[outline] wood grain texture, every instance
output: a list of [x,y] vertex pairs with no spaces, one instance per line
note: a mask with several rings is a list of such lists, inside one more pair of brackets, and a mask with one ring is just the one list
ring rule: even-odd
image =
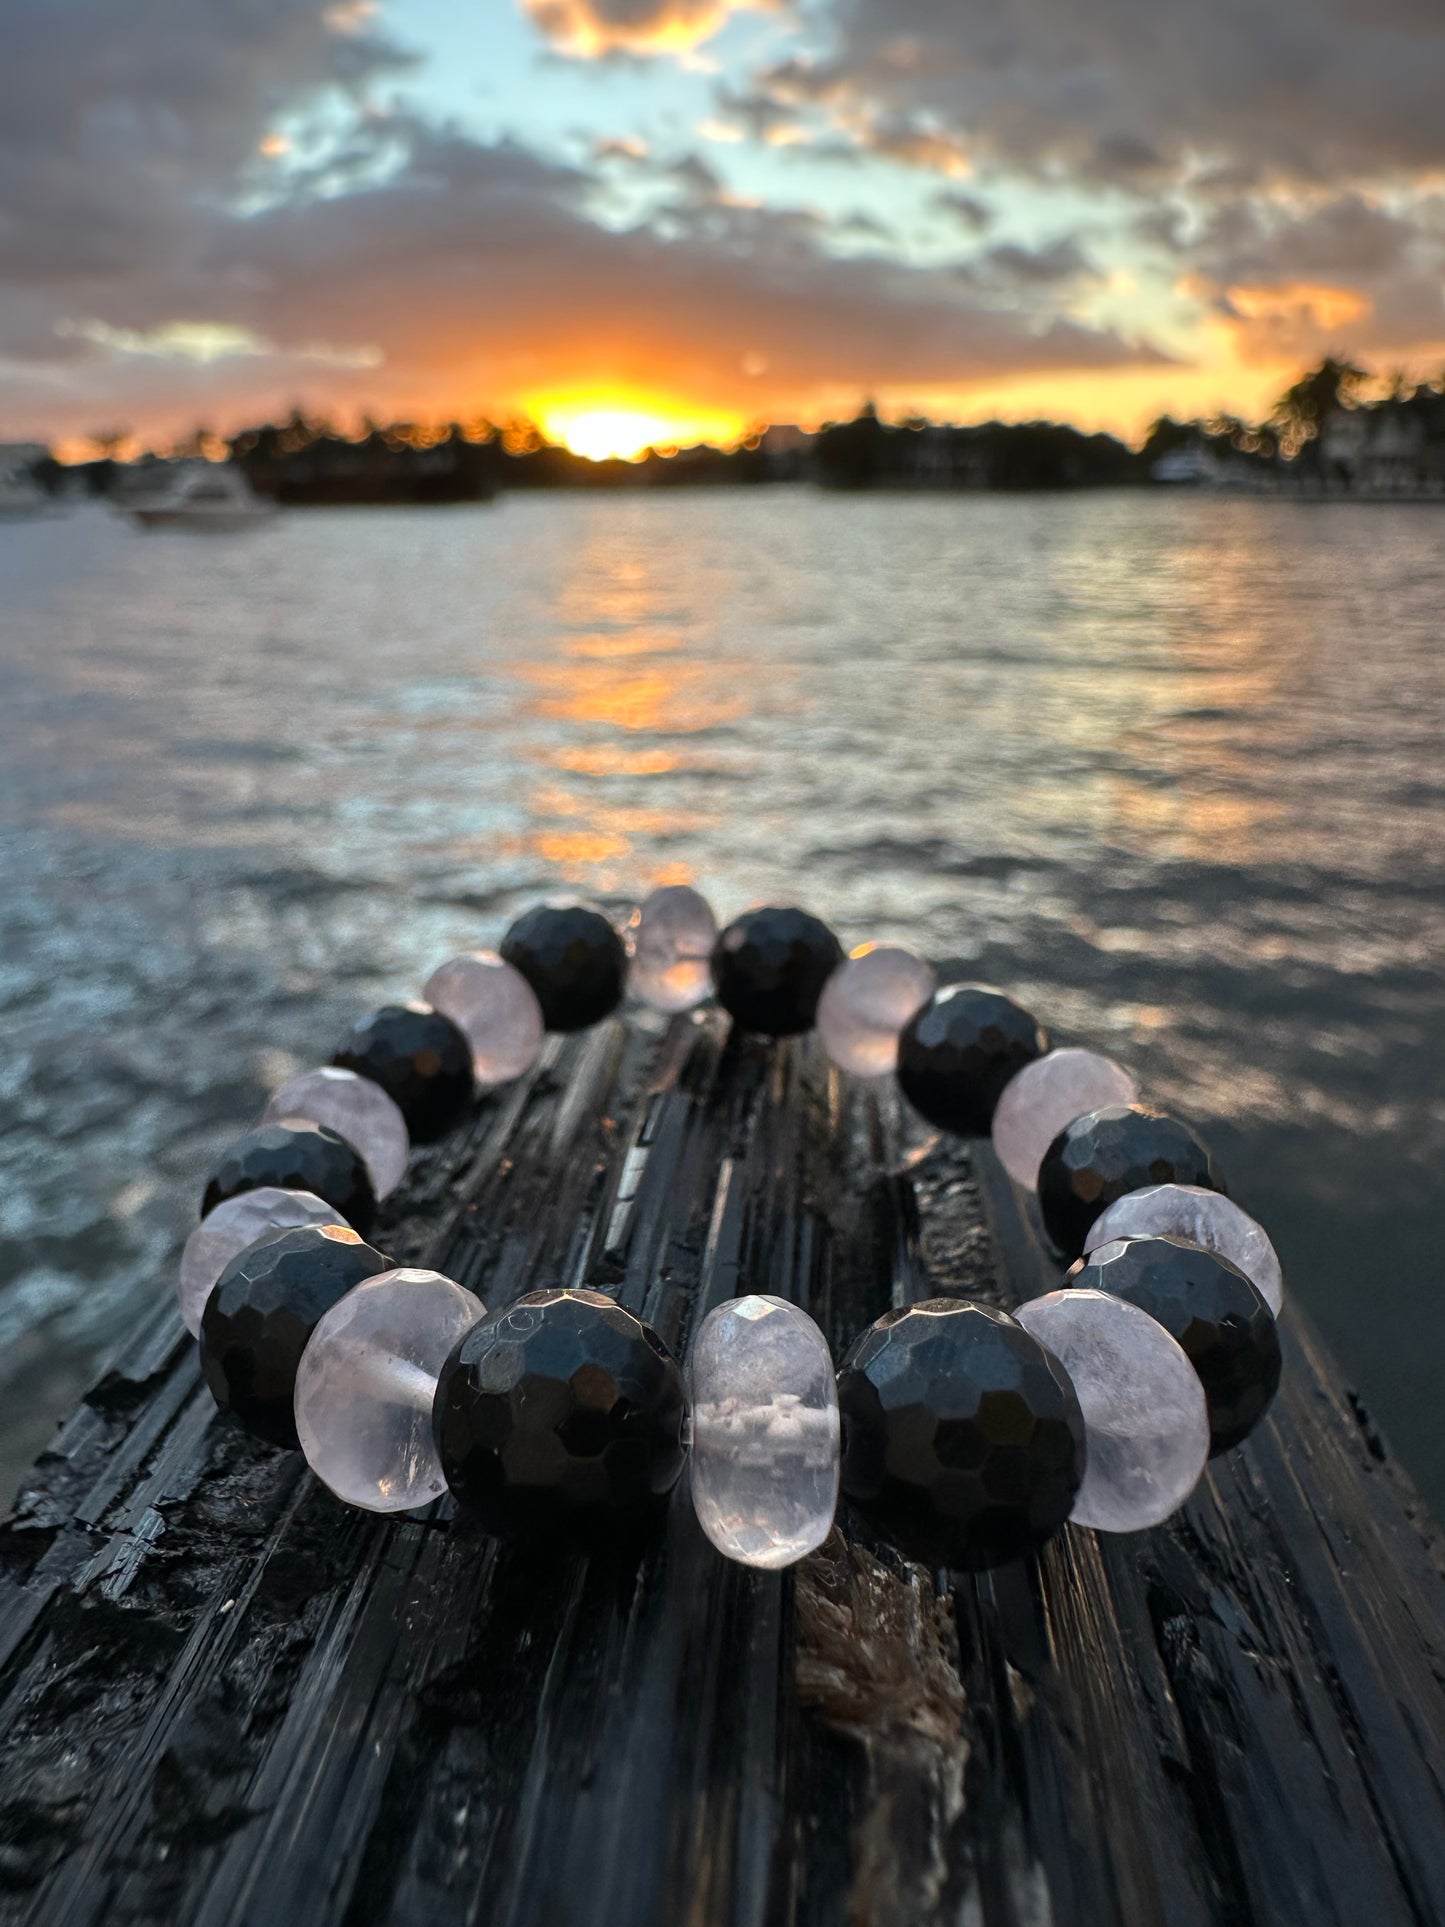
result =
[[[1445,1592],[1439,1537],[1302,1319],[1286,1317],[1286,1387],[1269,1422],[1165,1529],[1122,1540],[1069,1530],[1036,1563],[958,1579],[909,1566],[845,1517],[822,1551],[786,1576],[752,1574],[715,1557],[680,1491],[655,1542],[587,1557],[499,1548],[443,1507],[397,1523],[345,1511],[291,1456],[251,1441],[216,1415],[169,1300],[63,1429],[0,1534],[0,1924],[194,1922],[209,1927],[484,1922],[490,1927],[761,1927],[765,1923],[968,1923],[968,1927],[1428,1927],[1445,1921]],[[703,1312],[741,1287],[771,1291],[809,1306],[838,1350],[886,1305],[943,1290],[1016,1303],[1057,1276],[987,1149],[915,1143],[888,1099],[831,1076],[810,1045],[737,1045],[707,1016],[650,1031],[614,1024],[551,1046],[543,1067],[418,1158],[375,1235],[398,1262],[435,1264],[497,1306],[540,1284],[588,1281],[642,1313],[680,1353]]]

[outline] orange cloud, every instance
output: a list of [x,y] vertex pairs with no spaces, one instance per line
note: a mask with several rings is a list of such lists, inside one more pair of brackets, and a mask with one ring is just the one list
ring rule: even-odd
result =
[[1353,288],[1303,283],[1288,283],[1272,286],[1230,287],[1227,292],[1230,307],[1250,321],[1282,322],[1331,330],[1357,322],[1370,314],[1373,304],[1368,296]]
[[1375,305],[1369,294],[1355,287],[1303,281],[1283,281],[1278,283],[1231,285],[1222,291],[1213,320],[1234,358],[1243,365],[1281,366],[1312,361],[1320,354],[1353,347],[1358,339],[1357,329],[1373,315]]
[[712,38],[725,24],[730,14],[762,0],[523,0],[525,11],[542,33],[568,53],[581,58],[594,58],[618,51],[650,55],[687,52]]

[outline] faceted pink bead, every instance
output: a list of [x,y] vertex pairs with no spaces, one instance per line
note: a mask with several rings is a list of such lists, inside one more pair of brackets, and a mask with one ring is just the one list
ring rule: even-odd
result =
[[354,1148],[365,1162],[375,1196],[379,1201],[393,1191],[404,1175],[410,1151],[409,1133],[401,1110],[380,1085],[349,1070],[328,1066],[303,1072],[287,1080],[271,1097],[263,1114],[263,1123],[296,1116],[332,1129]]
[[494,953],[487,951],[461,954],[440,966],[428,980],[424,993],[426,1001],[452,1021],[463,1032],[472,1048],[475,1078],[483,1086],[496,1086],[523,1074],[537,1059],[544,1036],[543,1014],[536,995],[521,973]]
[[471,1293],[433,1270],[402,1268],[381,1273],[354,1287],[322,1316],[307,1344],[296,1375],[295,1410],[297,1433],[310,1469],[344,1502],[374,1512],[396,1512],[426,1505],[441,1495],[446,1485],[432,1435],[432,1408],[440,1369],[461,1337],[484,1316],[484,1305]]
[[332,1206],[310,1192],[267,1186],[236,1194],[215,1206],[189,1236],[182,1254],[178,1283],[178,1298],[184,1323],[192,1335],[199,1335],[204,1307],[219,1277],[230,1261],[267,1232],[312,1226],[346,1224],[344,1217]]
[[862,1076],[881,1076],[896,1070],[900,1034],[911,1018],[933,996],[937,980],[933,967],[904,948],[879,945],[847,959],[826,982],[819,1003],[815,1028],[830,1059],[841,1068]]
[[1052,1051],[1020,1070],[1007,1084],[996,1106],[992,1128],[993,1147],[1010,1176],[1027,1189],[1035,1188],[1042,1159],[1058,1133],[1077,1118],[1105,1106],[1134,1103],[1139,1089],[1131,1074],[1108,1058],[1086,1049],[1066,1048]]
[[666,886],[653,891],[634,914],[628,932],[630,956],[628,987],[632,995],[656,1010],[673,1014],[697,1006],[712,993],[711,958],[718,932],[714,914],[704,898],[689,886]]

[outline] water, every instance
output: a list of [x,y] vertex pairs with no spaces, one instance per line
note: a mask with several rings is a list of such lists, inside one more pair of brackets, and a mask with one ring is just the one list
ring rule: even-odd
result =
[[1435,1228],[1445,1156],[1441,750],[1445,708],[1445,515],[1426,507],[1318,506],[1121,494],[1078,498],[834,498],[793,492],[515,498],[481,510],[298,514],[241,537],[141,536],[98,512],[0,530],[0,814],[5,862],[0,917],[0,1483],[7,1491],[108,1351],[170,1283],[205,1165],[287,1071],[324,1059],[341,1028],[379,996],[409,992],[453,949],[494,942],[518,908],[560,886],[627,901],[659,881],[698,880],[725,915],[757,899],[804,899],[845,937],[902,940],[1015,989],[1066,1039],[1108,1049],[1211,1135],[1239,1198],[1269,1224],[1294,1291],[1327,1330],[1371,1408],[1439,1507],[1445,1499],[1445,1438],[1436,1419],[1445,1309]]

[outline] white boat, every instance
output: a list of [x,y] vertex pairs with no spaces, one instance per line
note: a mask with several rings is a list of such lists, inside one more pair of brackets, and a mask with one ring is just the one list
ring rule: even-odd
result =
[[251,527],[272,518],[276,505],[255,493],[243,472],[233,466],[209,464],[180,470],[160,491],[125,505],[124,511],[141,528],[175,527],[219,532]]
[[1224,484],[1227,474],[1225,466],[1213,452],[1192,441],[1165,455],[1153,464],[1150,473],[1153,482],[1176,486],[1218,487]]

